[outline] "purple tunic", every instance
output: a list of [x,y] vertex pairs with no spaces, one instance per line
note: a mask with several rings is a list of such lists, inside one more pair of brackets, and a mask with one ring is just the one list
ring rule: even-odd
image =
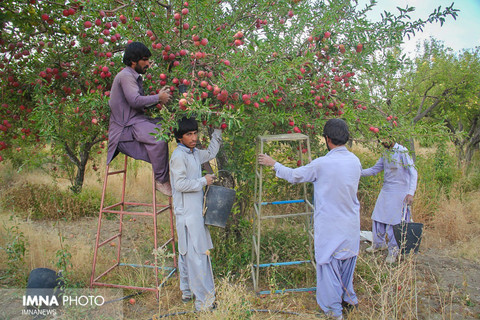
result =
[[161,126],[156,124],[157,120],[147,117],[144,112],[145,107],[159,102],[159,95],[143,95],[143,87],[141,77],[133,68],[127,66],[122,71],[118,73],[113,82],[109,103],[111,111],[109,127],[109,136],[107,160],[108,165],[118,153],[121,152],[135,159],[143,160],[151,163],[155,174],[155,179],[160,182],[164,182],[168,181],[168,146],[166,142],[162,141],[157,141],[152,134]]

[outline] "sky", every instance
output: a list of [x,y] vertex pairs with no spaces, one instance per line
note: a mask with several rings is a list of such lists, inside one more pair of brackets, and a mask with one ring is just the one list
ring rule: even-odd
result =
[[[405,39],[406,42],[404,48],[405,52],[412,53],[415,51],[416,43],[420,40],[427,39],[431,36],[444,42],[445,46],[451,48],[455,51],[460,51],[463,49],[472,49],[480,45],[480,0],[381,0],[377,0],[377,4],[371,14],[372,20],[380,19],[380,14],[384,11],[388,11],[394,14],[400,13],[395,7],[415,7],[415,11],[410,14],[413,21],[419,19],[426,20],[433,11],[440,6],[444,9],[454,3],[454,8],[459,9],[458,15],[455,21],[451,16],[447,17],[445,23],[440,27],[440,23],[428,24],[422,33],[418,33],[410,40]],[[362,0],[358,3],[367,3],[367,0]]]

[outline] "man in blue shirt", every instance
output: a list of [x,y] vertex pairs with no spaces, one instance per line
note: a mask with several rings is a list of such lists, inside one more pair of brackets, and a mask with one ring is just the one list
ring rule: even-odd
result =
[[267,155],[259,155],[259,163],[268,166],[273,166],[277,177],[284,179],[291,183],[312,182],[314,187],[314,237],[315,257],[317,269],[317,287],[316,294],[317,302],[324,313],[336,319],[342,319],[342,307],[351,308],[359,304],[353,288],[353,275],[359,250],[360,236],[360,220],[359,213],[360,205],[357,197],[357,193],[361,170],[361,164],[358,158],[344,146],[349,139],[348,125],[342,119],[330,119],[325,124],[323,134],[329,151],[325,156],[317,158],[307,165],[293,169],[284,166]]

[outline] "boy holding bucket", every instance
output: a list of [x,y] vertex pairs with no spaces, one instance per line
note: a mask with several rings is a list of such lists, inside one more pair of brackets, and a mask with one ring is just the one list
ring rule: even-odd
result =
[[170,174],[174,211],[176,218],[176,227],[178,239],[179,258],[178,265],[180,276],[180,289],[182,293],[182,301],[189,302],[195,295],[195,307],[197,311],[214,309],[215,293],[214,282],[209,251],[213,246],[208,228],[204,225],[203,208],[204,193],[202,187],[212,184],[215,177],[209,173],[202,177],[201,164],[214,159],[219,150],[222,141],[220,129],[214,129],[208,150],[200,150],[196,148],[198,136],[198,122],[193,118],[184,117],[178,121],[178,129],[173,131],[178,145],[172,154],[170,161]]

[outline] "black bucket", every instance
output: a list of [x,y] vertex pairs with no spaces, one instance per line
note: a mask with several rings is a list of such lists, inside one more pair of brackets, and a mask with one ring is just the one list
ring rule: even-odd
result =
[[409,254],[413,250],[416,254],[419,249],[422,237],[423,227],[423,223],[405,222],[404,221],[401,223],[393,226],[393,228],[395,239],[400,249],[402,254]]
[[[59,303],[60,301],[59,297],[62,293],[62,287],[64,283],[60,275],[56,271],[46,268],[36,268],[31,271],[29,275],[26,290],[26,297],[31,299],[37,302],[40,300],[47,301],[51,301],[55,298]],[[34,308],[39,307],[36,305],[29,305],[28,308]]]
[[235,200],[236,191],[233,189],[226,188],[222,186],[211,185],[207,187],[204,206],[205,208],[205,224],[220,227],[225,228],[227,220],[231,212],[232,207]]

